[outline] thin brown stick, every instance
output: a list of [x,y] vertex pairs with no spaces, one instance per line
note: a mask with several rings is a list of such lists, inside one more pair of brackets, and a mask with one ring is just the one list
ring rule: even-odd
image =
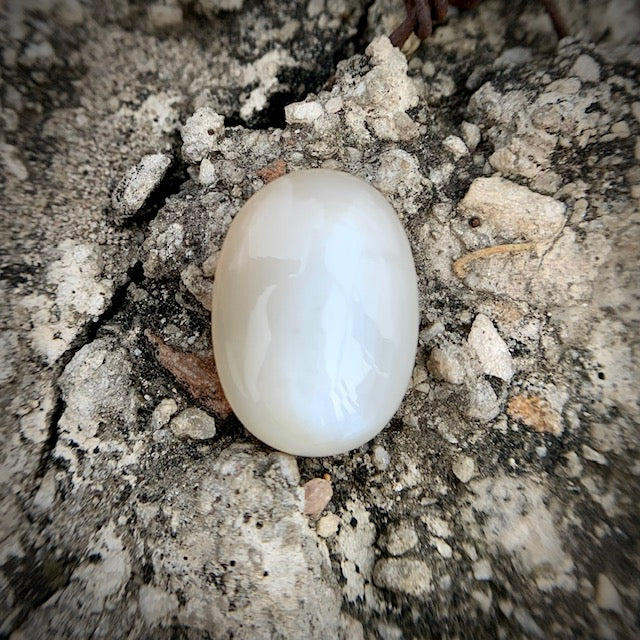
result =
[[521,243],[497,245],[480,249],[465,255],[453,262],[452,269],[455,275],[459,278],[463,279],[467,275],[471,263],[479,259],[483,259],[500,254],[511,254],[534,250],[537,248],[537,243],[530,242],[528,243]]

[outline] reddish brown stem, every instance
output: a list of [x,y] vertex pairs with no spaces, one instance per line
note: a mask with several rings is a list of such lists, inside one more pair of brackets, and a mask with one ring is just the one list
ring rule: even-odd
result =
[[540,0],[547,12],[552,22],[558,38],[561,39],[569,35],[570,33],[568,26],[555,0]]
[[[446,17],[449,4],[450,5],[462,10],[470,9],[476,6],[480,0],[405,0],[406,17],[389,37],[393,45],[401,48],[413,31],[423,41],[431,35],[434,23],[442,22]],[[569,28],[555,0],[540,0],[549,15],[559,39],[569,35]]]

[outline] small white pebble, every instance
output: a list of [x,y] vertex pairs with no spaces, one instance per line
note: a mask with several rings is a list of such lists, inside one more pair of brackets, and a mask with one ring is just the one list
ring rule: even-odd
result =
[[32,501],[32,507],[38,511],[44,513],[48,511],[54,503],[56,494],[56,485],[55,472],[52,468],[44,477]]
[[452,466],[452,470],[455,476],[463,483],[469,482],[475,473],[475,465],[474,460],[470,457],[465,455],[457,459]]
[[196,440],[206,440],[215,437],[216,433],[215,419],[203,411],[196,408],[188,408],[176,416],[171,422],[170,427],[175,436],[185,438],[190,438]]
[[473,570],[474,578],[479,581],[487,581],[492,579],[492,573],[491,566],[488,560],[482,558],[473,564]]
[[316,17],[321,14],[325,7],[325,3],[324,0],[310,0],[306,3],[307,5],[307,16],[311,19]]
[[566,469],[567,475],[571,478],[575,478],[579,477],[582,473],[583,467],[577,454],[575,451],[568,451],[564,456],[566,463]]
[[455,171],[455,166],[451,163],[446,162],[439,166],[431,168],[429,175],[429,179],[437,186],[446,185],[450,180]]
[[437,320],[420,331],[419,337],[424,344],[428,344],[431,340],[445,331],[445,327],[443,323],[439,320]]
[[56,4],[55,13],[55,18],[65,26],[70,27],[81,24],[84,18],[84,10],[79,0],[61,0]]
[[289,159],[290,163],[295,164],[293,165],[302,163],[304,159],[304,155],[301,152],[295,151],[290,154]]
[[583,456],[586,460],[602,465],[607,465],[608,463],[607,459],[599,452],[595,450],[587,445],[582,445],[582,452]]
[[320,537],[327,538],[336,534],[340,523],[340,518],[335,514],[329,513],[319,519],[316,526],[316,532]]
[[425,77],[429,78],[434,76],[436,72],[435,64],[431,61],[427,61],[423,64],[422,69],[422,75]]
[[614,612],[620,615],[624,613],[622,602],[619,594],[612,582],[604,573],[599,574],[596,589],[596,603],[600,609]]
[[288,124],[311,124],[324,113],[324,109],[320,103],[314,101],[310,102],[300,102],[291,104],[285,107],[285,119]]
[[156,406],[152,413],[150,423],[151,428],[155,431],[156,430],[167,425],[172,417],[174,416],[178,409],[176,401],[171,398],[165,398]]
[[4,128],[5,132],[12,132],[17,130],[19,125],[19,116],[14,110],[9,108],[5,108],[4,110],[1,110],[1,116],[4,123]]
[[138,164],[130,169],[121,180],[113,192],[111,200],[112,206],[118,215],[124,218],[132,216],[140,210],[163,179],[171,163],[171,157],[165,154],[160,153],[143,156]]
[[199,171],[198,180],[200,184],[206,186],[214,183],[217,177],[213,163],[207,158],[204,158],[201,162]]
[[451,153],[454,157],[456,159],[469,155],[469,150],[463,140],[457,136],[453,135],[449,135],[443,142],[443,145],[445,149]]
[[331,98],[326,102],[325,107],[326,112],[330,114],[334,114],[340,111],[343,107],[343,100],[340,96]]
[[626,121],[622,120],[615,123],[611,126],[611,133],[615,135],[615,137],[624,139],[629,137],[631,134],[629,126]]
[[26,167],[19,157],[18,149],[15,146],[0,142],[0,159],[6,170],[20,181],[26,180],[29,176],[28,171]]
[[423,523],[427,525],[427,527],[434,536],[441,538],[449,538],[453,536],[448,523],[444,520],[436,515],[432,514],[423,514],[420,518]]
[[512,615],[513,609],[513,604],[510,600],[502,599],[497,602],[500,610],[507,619]]
[[166,29],[179,26],[183,20],[183,15],[182,8],[178,5],[168,5],[158,3],[148,7],[147,14],[152,25],[157,29]]
[[413,524],[404,522],[392,527],[387,535],[386,546],[388,553],[394,556],[400,556],[414,548],[418,543],[418,537]]
[[439,538],[435,538],[432,542],[441,556],[446,559],[450,559],[452,556],[452,548],[448,543],[443,540]]
[[491,609],[492,597],[491,592],[487,593],[477,590],[471,592],[472,599],[473,598],[484,613],[487,614],[489,613]]
[[156,442],[166,442],[169,438],[169,431],[164,428],[155,430],[152,435],[152,439]]
[[437,379],[452,384],[460,385],[464,382],[466,375],[464,364],[460,347],[446,343],[441,349],[437,347],[431,350],[427,365],[429,372]]
[[382,640],[403,640],[405,637],[403,631],[399,627],[394,624],[389,623],[385,622],[378,622],[377,627],[378,634]]
[[452,579],[450,575],[446,574],[440,578],[438,583],[440,588],[440,589],[445,591],[451,588],[452,583]]
[[474,153],[481,140],[481,131],[479,126],[465,121],[462,123],[461,128],[462,137],[468,149],[472,153]]
[[484,422],[489,422],[498,416],[501,410],[501,405],[492,386],[487,380],[482,379],[478,379],[467,384],[466,406],[461,407],[466,416],[472,419]]
[[532,59],[532,53],[531,49],[524,47],[514,47],[509,49],[504,50],[498,58],[497,57],[493,64],[494,68],[501,69],[524,64],[528,62]]
[[478,314],[472,325],[467,341],[469,345],[475,352],[483,368],[484,373],[501,379],[508,382],[512,378],[514,373],[513,361],[506,344],[489,318],[483,314]]
[[215,251],[212,255],[207,258],[202,264],[202,271],[205,277],[209,278],[213,278],[215,274],[217,264],[219,255],[219,251]]
[[586,82],[597,83],[600,78],[600,67],[596,61],[592,57],[582,53],[576,60],[569,73],[578,77],[581,81]]
[[20,63],[26,67],[35,68],[48,68],[52,66],[55,61],[55,52],[52,46],[48,41],[45,40],[37,43],[29,43],[20,57]]
[[388,452],[382,446],[378,445],[373,448],[372,457],[372,461],[375,466],[380,470],[386,470],[390,463],[390,457]]
[[181,133],[183,142],[182,149],[183,157],[189,162],[195,164],[203,160],[209,152],[215,149],[225,130],[224,123],[224,118],[209,107],[200,107],[186,122]]

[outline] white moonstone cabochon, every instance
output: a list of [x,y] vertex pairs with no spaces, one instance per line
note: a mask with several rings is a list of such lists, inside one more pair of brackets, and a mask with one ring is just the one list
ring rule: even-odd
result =
[[379,192],[361,179],[339,171],[320,169],[294,172],[272,182],[251,197],[234,218],[223,245],[216,270],[212,308],[212,328],[215,359],[223,389],[234,412],[247,429],[266,444],[293,455],[322,456],[340,454],[366,443],[386,425],[400,404],[409,382],[415,358],[419,321],[417,279],[409,242],[394,210]]

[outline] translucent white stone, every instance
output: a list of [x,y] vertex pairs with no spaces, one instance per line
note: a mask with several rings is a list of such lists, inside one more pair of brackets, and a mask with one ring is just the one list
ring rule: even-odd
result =
[[270,183],[252,197],[236,215],[222,248],[216,271],[212,307],[213,341],[216,364],[225,394],[236,415],[248,430],[271,447],[296,455],[322,456],[342,453],[366,443],[385,426],[400,405],[410,379],[415,357],[419,320],[416,273],[408,240],[394,210],[379,192],[362,180],[339,171],[319,169],[292,173]]

